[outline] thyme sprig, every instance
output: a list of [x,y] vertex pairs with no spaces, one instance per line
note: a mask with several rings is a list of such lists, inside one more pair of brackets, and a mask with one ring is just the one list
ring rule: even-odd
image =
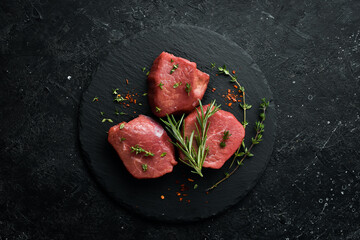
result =
[[244,127],[245,129],[248,124],[247,120],[246,119],[246,110],[250,109],[252,106],[248,104],[246,104],[245,92],[245,88],[239,83],[235,74],[231,74],[227,68],[226,69],[226,65],[221,66],[223,67],[218,67],[218,74],[222,74],[230,77],[231,78],[230,82],[232,82],[238,85],[239,89],[242,93],[242,103],[239,103],[240,106],[243,110],[243,120],[242,124]]
[[[167,120],[161,119],[169,133],[174,137],[176,141],[172,142],[176,147],[180,149],[185,156],[185,158],[179,160],[195,170],[190,171],[197,174],[203,177],[202,171],[202,167],[209,150],[206,144],[207,138],[207,134],[209,127],[208,119],[220,109],[220,105],[216,105],[214,100],[210,105],[204,113],[203,105],[199,99],[200,106],[197,110],[197,118],[196,131],[197,135],[195,137],[195,130],[191,133],[190,137],[186,137],[184,130],[185,126],[183,122],[185,114],[184,113],[178,122],[173,115],[167,115]],[[197,144],[198,148],[196,151],[193,144],[195,138]]]
[[136,145],[131,147],[131,152],[135,152],[136,155],[140,153],[145,153],[145,156],[154,156],[154,153],[153,153],[149,151],[144,150],[143,148],[139,147],[139,145]]
[[235,153],[235,155],[234,159],[241,157],[241,159],[237,161],[237,165],[230,173],[226,173],[224,178],[223,178],[217,182],[211,187],[206,190],[208,191],[212,190],[215,188],[220,184],[226,180],[237,171],[247,157],[251,157],[254,156],[251,152],[251,151],[253,147],[261,142],[263,138],[263,133],[265,129],[264,120],[265,122],[266,116],[266,111],[269,105],[269,101],[267,101],[264,97],[260,105],[260,112],[259,116],[260,120],[255,122],[255,129],[256,133],[254,137],[252,137],[252,143],[249,148],[245,147],[244,143],[243,145],[244,147],[244,151]]

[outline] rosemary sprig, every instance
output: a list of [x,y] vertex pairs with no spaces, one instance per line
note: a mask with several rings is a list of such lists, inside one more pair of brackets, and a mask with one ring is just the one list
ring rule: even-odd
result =
[[254,156],[251,152],[252,148],[256,145],[260,143],[262,140],[263,135],[262,134],[264,131],[265,126],[264,124],[266,113],[266,111],[269,105],[269,101],[267,101],[264,97],[260,105],[260,111],[261,111],[259,115],[260,119],[260,121],[256,121],[255,126],[256,133],[254,137],[252,137],[252,143],[250,147],[248,148],[245,147],[244,151],[235,153],[235,160],[237,157],[241,157],[241,159],[237,161],[237,165],[230,173],[226,173],[224,178],[223,178],[217,182],[211,187],[206,190],[208,191],[212,190],[215,188],[220,184],[223,182],[236,172],[246,158]]
[[240,106],[243,110],[243,121],[242,123],[243,125],[245,129],[248,124],[248,123],[246,119],[246,110],[250,109],[253,106],[246,104],[245,91],[245,89],[238,81],[236,76],[230,73],[228,69],[227,70],[226,65],[221,66],[223,67],[218,67],[218,74],[223,74],[230,77],[231,79],[230,81],[237,84],[239,88],[239,89],[242,93],[242,103],[239,104]]
[[[200,107],[200,112],[197,108],[197,119],[196,130],[197,136],[195,136],[195,130],[191,133],[190,137],[185,137],[183,119],[184,121],[184,113],[178,122],[172,114],[171,116],[167,115],[167,121],[162,119],[161,120],[165,125],[169,133],[174,137],[176,141],[172,143],[183,152],[186,158],[179,160],[195,170],[191,171],[198,174],[203,177],[202,171],[202,167],[209,150],[207,146],[206,147],[207,134],[209,127],[208,119],[220,109],[220,105],[215,105],[215,100],[212,102],[205,112],[204,111],[201,101],[199,99]],[[196,151],[193,145],[194,137],[198,147]],[[183,131],[182,134],[181,127]]]
[[135,152],[136,154],[136,155],[140,153],[145,153],[145,156],[154,156],[154,153],[153,153],[149,151],[144,150],[143,148],[139,147],[139,145],[136,145],[131,147],[131,152]]

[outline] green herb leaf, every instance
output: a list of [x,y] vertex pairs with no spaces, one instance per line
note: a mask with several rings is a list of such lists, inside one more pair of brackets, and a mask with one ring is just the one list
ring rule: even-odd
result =
[[142,164],[142,168],[144,172],[146,172],[148,168],[147,164]]
[[174,64],[172,70],[170,72],[171,75],[177,68],[178,70],[178,64]]
[[175,88],[179,87],[182,83],[183,82],[177,82],[179,83],[175,83],[173,86],[173,88]]
[[125,125],[125,123],[121,123],[123,124],[120,124],[119,129],[123,129]]
[[147,67],[143,67],[142,70],[142,72],[145,72],[146,68]]
[[98,97],[94,97],[92,101],[93,102],[98,101],[100,99]]
[[174,62],[173,58],[172,60],[171,58],[171,62]]
[[198,184],[194,184],[193,189],[197,189],[198,188]]
[[115,89],[113,89],[112,92],[113,95],[117,95],[119,93],[116,91],[120,90],[117,88]]
[[127,140],[125,139],[127,138],[121,137],[120,142]]
[[150,72],[151,71],[147,71],[146,76],[148,76]]
[[156,106],[155,110],[157,111],[155,112],[160,112],[161,110],[162,109]]
[[215,68],[216,67],[215,63],[211,63],[211,69]]
[[164,152],[160,155],[160,157],[164,157],[168,154],[165,152]]
[[188,93],[188,97],[189,96],[192,88],[190,84],[188,83],[186,83],[185,91]]
[[149,93],[144,93],[141,95],[145,96]]
[[101,115],[104,116],[104,112],[100,112]]
[[113,120],[112,119],[104,118],[103,120],[102,118],[102,123],[103,123],[107,121],[111,123],[113,123]]
[[164,84],[161,82],[160,82],[159,86],[162,91]]

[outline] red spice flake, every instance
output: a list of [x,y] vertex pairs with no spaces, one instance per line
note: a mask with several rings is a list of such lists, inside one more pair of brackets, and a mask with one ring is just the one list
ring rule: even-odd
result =
[[179,192],[175,193],[179,196],[182,194]]
[[184,192],[183,196],[187,196],[189,194],[185,194]]
[[134,99],[134,104],[136,104],[136,99]]
[[188,178],[189,183],[190,182],[194,182],[194,180],[190,178]]
[[184,187],[185,187],[185,184],[182,184],[179,186]]
[[179,201],[182,201],[183,199],[184,198],[179,198]]
[[136,113],[136,111],[133,112]]
[[232,73],[235,74],[235,70],[233,70]]
[[126,107],[129,107],[131,105],[127,104],[126,103]]
[[230,93],[231,91],[229,88],[227,92]]
[[178,180],[176,180],[175,183],[178,184],[181,182]]
[[185,200],[189,203],[190,203],[190,200]]
[[230,108],[232,105],[231,101],[228,105]]
[[161,199],[165,199],[165,196],[163,195],[160,196]]
[[127,78],[126,80],[126,84],[129,84],[129,80]]
[[239,87],[236,85],[232,85],[235,86],[233,87],[237,89]]
[[218,74],[215,75],[218,76]]
[[171,190],[171,188],[168,188],[168,190]]
[[208,190],[206,193],[207,194],[209,194]]
[[209,201],[205,201],[206,205],[208,202]]
[[216,90],[216,88],[212,88],[212,90],[210,91],[215,92]]

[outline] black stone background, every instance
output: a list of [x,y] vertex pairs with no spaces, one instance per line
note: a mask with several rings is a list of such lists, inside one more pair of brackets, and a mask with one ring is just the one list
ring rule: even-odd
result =
[[[360,152],[359,148],[360,104],[360,1],[351,0],[307,1],[272,0],[264,1],[99,1],[1,0],[0,7],[1,80],[0,85],[1,124],[0,203],[0,240],[9,239],[360,239]],[[156,26],[178,23],[194,25],[213,30],[233,40],[253,57],[265,75],[272,89],[276,103],[278,120],[277,138],[269,166],[255,188],[243,201],[221,215],[204,221],[186,224],[151,222],[119,207],[102,192],[91,176],[80,154],[77,131],[78,107],[82,92],[90,83],[91,75],[110,48],[138,31]]]

